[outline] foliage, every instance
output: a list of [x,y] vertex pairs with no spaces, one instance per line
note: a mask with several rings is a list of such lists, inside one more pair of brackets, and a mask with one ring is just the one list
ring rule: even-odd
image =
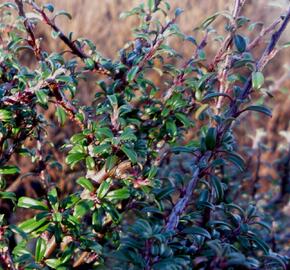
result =
[[[90,40],[73,38],[73,34],[64,34],[55,23],[56,16],[72,17],[66,11],[56,11],[51,3],[39,7],[35,1],[16,1],[0,6],[8,23],[0,24],[3,35],[0,50],[0,149],[1,199],[12,201],[16,209],[20,208],[33,214],[18,224],[10,223],[1,214],[1,262],[4,269],[114,269],[286,269],[290,258],[274,252],[267,242],[271,229],[253,202],[235,201],[235,191],[240,184],[236,176],[245,170],[245,163],[238,151],[233,125],[242,114],[252,111],[271,116],[271,111],[263,105],[251,103],[251,96],[257,93],[261,95],[264,82],[263,68],[279,49],[277,44],[290,19],[290,9],[266,30],[271,39],[258,59],[251,53],[257,45],[264,42],[262,34],[251,40],[243,31],[251,21],[239,14],[245,1],[237,0],[232,13],[220,12],[204,20],[196,30],[204,36],[200,42],[180,31],[177,21],[183,10],[171,12],[169,3],[161,0],[149,0],[129,12],[123,13],[121,17],[138,16],[140,24],[133,30],[134,40],[121,49],[119,60],[104,59]],[[19,198],[5,188],[7,177],[22,175],[21,169],[12,163],[13,156],[28,156],[37,165],[39,178],[45,193],[40,199],[24,196]],[[55,117],[63,128],[72,122],[78,129],[58,151],[66,151],[65,164],[59,164],[54,156],[44,155],[43,146],[55,147],[46,139],[51,119],[45,119],[42,112],[53,106]],[[49,169],[67,166],[82,173],[76,180],[77,188],[67,195],[50,179]],[[46,52],[34,29],[41,22],[52,28],[52,37],[59,39],[67,45],[69,52]],[[76,97],[80,81],[92,73],[100,74],[95,97],[90,106],[80,105]],[[166,158],[186,153],[188,167],[180,171],[173,167],[167,176],[162,170]],[[169,47],[171,37],[192,44],[193,53],[191,59],[183,59],[182,54]],[[226,17],[226,37],[219,37],[212,26],[218,16]],[[206,44],[215,39],[221,43],[215,56],[207,59]],[[22,52],[32,52],[37,61],[33,68],[21,63]],[[154,84],[151,75],[155,72],[167,80],[166,89],[161,89]],[[186,132],[195,130],[195,140],[185,143]],[[28,139],[35,140],[33,146],[27,144]],[[18,239],[12,248],[12,238]]]

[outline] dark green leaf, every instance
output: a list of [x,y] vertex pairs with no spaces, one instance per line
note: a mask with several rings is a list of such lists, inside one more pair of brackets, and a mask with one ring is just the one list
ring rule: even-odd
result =
[[139,66],[134,66],[128,71],[127,76],[127,81],[130,82],[134,80],[139,70]]
[[40,201],[33,199],[29,197],[20,197],[18,201],[18,207],[28,208],[40,210],[48,210],[48,209],[47,205]]
[[234,36],[234,42],[237,49],[240,53],[246,52],[245,51],[247,46],[246,41],[243,36],[242,36],[238,34]]
[[136,163],[137,161],[137,154],[134,150],[123,145],[122,147],[121,145],[121,149],[126,155],[130,160],[132,163]]
[[264,106],[257,105],[253,105],[251,106],[250,106],[243,110],[243,111],[247,111],[249,110],[259,112],[271,117],[272,117],[272,113],[271,110]]
[[94,187],[90,180],[84,177],[80,177],[76,182],[84,188],[90,191],[91,192],[95,191],[94,190]]

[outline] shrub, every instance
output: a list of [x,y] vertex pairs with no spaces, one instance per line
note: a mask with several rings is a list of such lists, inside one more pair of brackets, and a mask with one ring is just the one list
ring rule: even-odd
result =
[[[122,16],[138,16],[140,24],[133,30],[134,40],[121,49],[119,59],[113,60],[104,58],[89,39],[74,39],[72,33],[65,35],[54,22],[57,16],[72,17],[64,11],[57,12],[50,3],[39,7],[35,1],[15,0],[1,5],[3,17],[0,53],[0,132],[0,148],[1,198],[13,202],[15,209],[23,208],[31,216],[18,223],[12,222],[1,214],[1,261],[3,269],[256,269],[286,269],[290,258],[274,252],[268,244],[271,228],[260,214],[250,193],[245,195],[243,200],[235,201],[235,191],[241,187],[238,176],[245,168],[243,157],[239,155],[233,125],[242,114],[251,110],[271,117],[271,112],[265,105],[253,104],[251,96],[263,94],[261,89],[264,83],[263,69],[281,48],[277,44],[290,19],[290,9],[268,27],[263,28],[255,38],[246,37],[247,30],[258,26],[240,14],[245,0],[236,0],[232,13],[220,12],[208,18],[196,29],[203,37],[200,41],[181,32],[176,23],[183,10],[178,9],[171,15],[169,2],[159,0],[149,0]],[[37,174],[45,194],[37,198],[29,195],[18,197],[5,186],[7,179],[27,176],[11,161],[20,156],[30,157],[36,168],[32,173]],[[51,131],[52,119],[45,119],[42,112],[52,107],[61,128],[73,124],[72,135],[59,150],[48,140],[47,133]],[[40,21],[52,28],[51,36],[65,43],[69,50],[59,53],[45,51],[34,29]],[[50,171],[65,168],[66,164],[75,172],[80,172],[75,189],[67,194],[51,180]],[[91,73],[99,75],[95,97],[89,106],[80,105],[76,97],[79,82]],[[192,57],[186,60],[168,44],[172,37],[192,44]],[[221,38],[212,26],[218,16],[225,16],[227,36]],[[207,58],[205,45],[215,39],[221,44],[215,56]],[[22,51],[32,51],[36,61],[32,68],[21,61]],[[56,157],[47,153],[46,148],[66,152],[65,163],[61,164]],[[260,57],[253,56],[254,49],[264,43],[265,34],[271,37]],[[184,158],[184,166],[180,168],[174,162],[166,172],[164,165],[168,159]],[[154,84],[151,76],[156,71],[166,82],[165,89]],[[194,132],[194,139],[186,143],[184,137],[188,131]]]

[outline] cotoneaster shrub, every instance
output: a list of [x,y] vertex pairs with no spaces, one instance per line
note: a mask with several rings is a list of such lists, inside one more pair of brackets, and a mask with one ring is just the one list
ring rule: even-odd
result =
[[[21,213],[27,213],[31,216],[19,223],[12,222],[1,214],[0,246],[0,260],[3,269],[251,269],[288,269],[289,257],[274,252],[267,242],[271,234],[271,228],[260,214],[251,193],[236,202],[235,193],[240,186],[240,177],[245,168],[243,158],[239,155],[233,126],[242,114],[251,111],[271,116],[271,112],[266,106],[253,103],[252,94],[261,95],[264,82],[263,68],[282,47],[278,42],[290,19],[290,8],[269,26],[265,26],[256,37],[247,38],[245,29],[259,27],[240,14],[246,0],[235,0],[232,12],[219,12],[208,18],[196,29],[204,37],[200,40],[183,34],[176,23],[183,10],[178,9],[171,15],[169,2],[158,0],[149,0],[122,16],[138,16],[139,24],[133,31],[134,40],[121,49],[117,60],[105,59],[97,50],[93,43],[85,38],[75,39],[72,33],[64,34],[54,21],[57,16],[71,16],[64,11],[55,11],[51,3],[41,6],[34,1],[15,0],[1,5],[2,15],[0,57],[0,149],[1,199],[13,202],[14,210],[21,208]],[[7,179],[22,174],[21,169],[12,162],[16,156],[29,156],[37,169],[30,173],[37,174],[45,194],[39,198],[26,196],[18,197],[5,186]],[[45,119],[42,112],[53,106],[61,129],[73,124],[72,135],[59,151],[66,152],[65,164],[61,164],[43,149],[48,147],[55,148],[47,139],[52,119]],[[79,83],[89,73],[101,74],[95,90],[95,98],[89,106],[84,106],[75,98]],[[49,171],[61,169],[67,165],[81,175],[75,179],[75,190],[66,194],[51,179]],[[52,29],[52,37],[66,44],[67,50],[59,53],[45,51],[35,29],[42,22]],[[192,57],[188,60],[169,46],[172,37],[192,44]],[[226,37],[219,36],[212,26],[219,15],[226,18]],[[218,40],[220,45],[215,56],[207,59],[205,48],[214,39]],[[168,159],[181,156],[186,167],[171,166],[165,171],[165,164]],[[33,67],[24,65],[20,55],[33,52],[36,61]],[[164,90],[157,87],[151,79],[152,72],[157,72],[166,83]],[[194,140],[184,143],[184,137],[188,131],[195,132]],[[264,48],[259,56],[251,54],[258,45]]]

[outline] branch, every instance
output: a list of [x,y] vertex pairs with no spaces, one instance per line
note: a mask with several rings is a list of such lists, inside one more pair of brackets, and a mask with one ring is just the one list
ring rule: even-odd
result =
[[[175,229],[178,225],[179,220],[181,215],[184,211],[191,197],[193,189],[195,188],[197,184],[199,179],[200,171],[197,166],[196,169],[191,180],[186,188],[185,194],[176,204],[172,210],[169,216],[168,221],[165,228],[166,231],[170,231]],[[265,61],[273,52],[276,45],[281,36],[290,20],[290,5],[289,9],[284,19],[283,23],[277,31],[272,35],[271,40],[257,64],[257,70],[260,70]],[[240,105],[240,101],[246,99],[250,93],[252,86],[251,76],[250,75],[242,90],[240,97],[234,100],[231,105],[231,109],[229,111],[226,116],[236,118],[237,114],[236,113]],[[231,126],[231,122],[228,122],[219,124],[217,128],[219,132],[218,132],[220,139]],[[205,159],[209,162],[212,157],[207,158],[208,151],[204,153],[200,159]],[[216,148],[219,147],[217,143]]]
[[176,203],[169,216],[165,229],[166,232],[174,230],[177,226],[178,225],[181,214],[183,213],[191,198],[192,193],[196,186],[198,182],[200,169],[197,166],[193,174],[192,178],[186,188],[186,191],[184,196]]
[[38,45],[33,31],[33,27],[29,20],[26,16],[24,9],[22,0],[15,0],[15,2],[18,8],[18,12],[19,16],[24,18],[24,26],[26,30],[30,37],[30,40],[28,40],[29,45],[30,45],[33,47],[34,53],[38,61],[39,60],[43,60],[43,58],[41,54],[41,50],[39,45]]
[[[33,8],[33,9],[41,15],[45,23],[51,27],[54,31],[58,33],[59,38],[71,49],[71,52],[83,60],[90,58],[87,54],[65,35],[61,30],[54,22],[54,21],[47,16],[43,9],[40,8],[34,1],[30,1],[29,3]],[[99,62],[94,61],[95,65],[95,70],[99,73],[104,75],[111,76],[111,72],[107,70],[98,63]],[[15,0],[18,1],[22,1],[20,0]]]
[[225,53],[231,45],[233,40],[234,33],[236,32],[237,28],[236,20],[238,17],[246,1],[247,0],[235,0],[235,4],[234,9],[232,13],[233,19],[233,21],[231,25],[233,28],[231,32],[229,34],[225,39],[220,49],[214,58],[214,61],[209,65],[210,69],[210,70],[214,70],[217,65],[223,58]]

